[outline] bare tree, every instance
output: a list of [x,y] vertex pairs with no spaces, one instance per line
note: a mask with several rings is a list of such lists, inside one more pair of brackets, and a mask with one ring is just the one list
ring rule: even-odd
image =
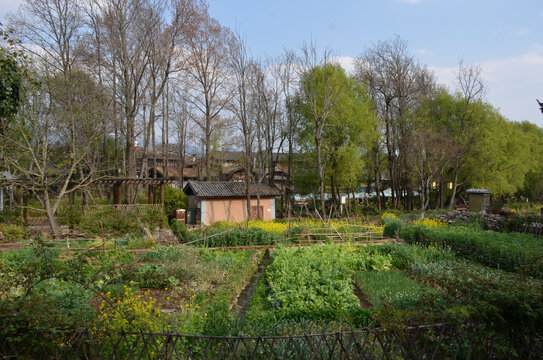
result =
[[246,192],[246,209],[247,211],[246,224],[252,215],[251,202],[251,187],[253,167],[252,165],[254,137],[255,133],[255,120],[252,116],[250,106],[251,87],[255,71],[255,66],[248,54],[245,42],[238,33],[235,35],[236,43],[231,48],[230,64],[233,78],[233,95],[230,103],[229,110],[233,113],[242,135],[243,139],[243,147],[245,174]]
[[449,134],[443,133],[435,133],[427,130],[423,130],[416,133],[411,142],[410,163],[411,161],[414,173],[418,180],[421,194],[421,207],[422,213],[421,218],[424,217],[424,212],[428,207],[430,199],[430,192],[435,182],[442,176],[446,169],[450,167],[454,159],[461,153],[461,149],[458,143]]
[[[25,180],[22,186],[33,193],[43,207],[54,235],[60,233],[54,216],[64,195],[84,187],[95,172],[93,149],[96,144],[95,120],[100,119],[105,115],[101,110],[105,108],[104,96],[100,96],[103,89],[82,72],[75,54],[84,24],[81,9],[77,1],[57,0],[28,0],[23,5],[18,14],[13,17],[12,24],[23,38],[29,52],[37,59],[42,89],[38,91],[32,91],[26,106],[27,111],[16,124],[17,136],[4,139],[4,144],[14,151],[6,151],[6,161],[17,169],[19,177]],[[90,93],[95,99],[88,98]],[[95,103],[99,99],[101,104]]]
[[486,92],[486,88],[481,76],[482,69],[478,66],[465,66],[460,59],[458,70],[456,76],[458,91],[462,98],[462,107],[456,124],[451,124],[453,131],[453,135],[462,146],[462,151],[457,153],[453,165],[453,181],[452,192],[449,204],[449,208],[454,207],[457,189],[459,185],[458,178],[459,172],[464,163],[466,158],[471,154],[473,146],[476,141],[476,137],[474,135],[473,128],[477,126],[474,116],[474,112],[473,105],[483,99]]
[[407,42],[397,36],[390,41],[379,42],[366,50],[355,62],[355,71],[357,79],[368,86],[375,108],[382,123],[384,144],[386,148],[390,180],[395,207],[399,207],[402,187],[407,191],[406,207],[411,208],[411,195],[409,169],[407,158],[409,140],[413,133],[413,109],[417,107],[423,98],[431,92],[434,86],[434,78],[427,68],[421,65],[408,53]]
[[234,40],[230,30],[222,26],[214,18],[206,17],[200,24],[194,37],[189,40],[186,49],[185,57],[187,65],[186,70],[187,81],[193,86],[187,93],[186,98],[196,112],[193,118],[195,123],[203,133],[204,152],[206,168],[208,178],[217,175],[211,173],[211,157],[213,137],[221,122],[220,114],[227,105],[233,94],[228,91],[227,84],[230,77],[228,68],[229,64],[230,48]]
[[285,203],[288,217],[292,216],[292,186],[293,160],[295,141],[295,136],[300,118],[300,114],[297,110],[298,106],[294,90],[296,88],[295,55],[292,51],[285,51],[284,58],[280,61],[281,65],[277,67],[277,74],[280,80],[282,93],[285,122],[284,130],[287,143],[287,177],[285,187]]
[[[92,169],[84,163],[87,155],[101,135],[94,130],[102,115],[101,99],[105,94],[87,75],[79,71],[73,71],[66,75],[60,73],[54,76],[43,78],[40,90],[28,89],[28,94],[17,120],[13,122],[12,134],[1,138],[4,160],[13,169],[21,187],[34,195],[41,205],[43,209],[36,209],[44,212],[48,219],[53,235],[59,235],[59,229],[55,215],[64,196],[87,186],[94,174]],[[77,174],[77,169],[85,169]]]

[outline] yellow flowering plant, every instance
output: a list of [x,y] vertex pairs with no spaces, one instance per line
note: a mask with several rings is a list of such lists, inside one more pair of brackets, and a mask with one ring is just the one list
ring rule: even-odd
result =
[[434,228],[444,227],[448,225],[446,222],[440,219],[436,218],[422,218],[424,219],[420,219],[413,222],[413,225],[421,225],[429,227]]

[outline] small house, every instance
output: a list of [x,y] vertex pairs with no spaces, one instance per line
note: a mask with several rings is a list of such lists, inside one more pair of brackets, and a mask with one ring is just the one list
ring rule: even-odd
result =
[[468,195],[469,209],[474,212],[487,211],[490,207],[491,196],[492,192],[486,189],[469,189],[467,191]]
[[[189,181],[184,188],[184,192],[189,198],[187,217],[187,223],[191,224],[199,223],[206,226],[218,221],[226,221],[241,222],[246,220],[248,216],[247,211],[246,182],[219,181],[210,182],[196,181]],[[281,191],[274,187],[267,184],[259,183],[252,183],[250,187],[250,192],[251,218],[257,218],[258,214],[258,206],[260,206],[260,218],[265,221],[269,221],[275,219],[275,198],[281,196]],[[260,197],[260,204],[258,204],[258,197]]]

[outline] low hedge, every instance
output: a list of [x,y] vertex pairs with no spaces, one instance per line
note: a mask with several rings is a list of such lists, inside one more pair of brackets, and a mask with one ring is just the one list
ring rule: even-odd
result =
[[196,241],[198,238],[203,239],[204,235],[200,233],[190,232],[188,234],[187,240],[194,241],[194,246],[219,247],[247,246],[260,245],[272,245],[281,239],[281,235],[264,231],[264,230],[256,228],[250,228],[247,230],[234,230],[226,232],[223,229],[208,231],[204,237],[209,237],[202,241]]
[[431,228],[419,225],[407,227],[401,230],[400,237],[410,244],[418,243],[423,245],[438,244],[450,248],[457,256],[478,262],[485,265],[499,269],[533,276],[539,278],[543,278],[543,241],[531,235],[515,233],[506,234],[489,231],[484,231],[462,226],[452,226],[440,228]]

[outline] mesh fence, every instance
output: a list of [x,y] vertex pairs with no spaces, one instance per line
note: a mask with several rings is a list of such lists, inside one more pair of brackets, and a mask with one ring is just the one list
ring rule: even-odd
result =
[[[106,359],[501,359],[505,358],[540,359],[543,350],[541,338],[517,339],[511,337],[507,342],[497,341],[474,325],[452,326],[439,324],[398,329],[371,329],[358,331],[286,336],[216,336],[123,332],[111,334],[91,334],[85,331],[78,333],[64,349],[56,354],[47,354],[47,357],[61,358]],[[22,349],[18,349],[11,344],[3,342],[2,357],[20,357]]]

